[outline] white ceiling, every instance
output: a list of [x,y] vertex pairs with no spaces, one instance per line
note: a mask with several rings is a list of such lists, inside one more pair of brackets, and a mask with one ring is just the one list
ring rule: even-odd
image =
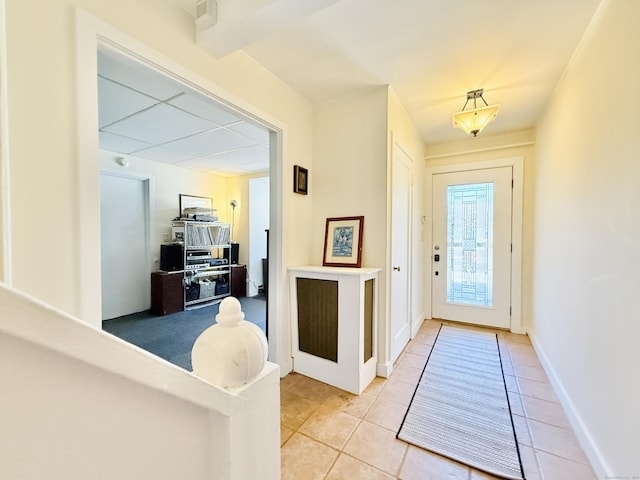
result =
[[269,171],[269,130],[246,119],[212,99],[136,61],[110,50],[104,49],[98,53],[99,137],[100,148],[128,156],[133,156],[193,169],[225,175],[233,175]]
[[[600,0],[217,0],[217,24],[197,31],[197,44],[217,58],[241,49],[312,103],[319,104],[361,92],[373,86],[391,85],[427,144],[464,140],[468,135],[452,126],[452,114],[462,108],[468,91],[483,87],[487,103],[502,105],[498,118],[479,135],[487,136],[534,127],[597,10]],[[268,170],[268,131],[179,83],[123,57],[106,50],[99,55],[100,147],[116,152],[228,175]],[[194,17],[196,0],[174,0]]]
[[[452,128],[452,114],[462,108],[468,91],[484,87],[486,102],[502,105],[498,118],[480,134],[489,135],[533,127],[561,77],[598,7],[599,0],[322,0],[313,13],[308,12],[308,0],[218,0],[218,23],[197,36],[199,45],[218,56],[224,51],[224,39],[229,36],[228,45],[241,46],[245,52],[314,104],[357,93],[370,86],[391,85],[427,143],[438,143],[465,139],[464,131]],[[291,13],[301,2],[305,6],[295,20],[291,19]],[[245,32],[245,45],[241,42],[229,32]],[[261,36],[256,40],[255,26],[259,21]],[[188,10],[190,0],[177,0]],[[278,11],[289,21],[276,21]]]

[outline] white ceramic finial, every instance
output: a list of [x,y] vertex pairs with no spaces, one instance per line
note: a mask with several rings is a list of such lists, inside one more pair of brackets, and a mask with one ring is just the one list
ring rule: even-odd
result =
[[224,388],[231,387],[237,387],[247,383],[258,375],[263,369],[267,359],[268,351],[267,339],[261,329],[254,324],[243,320],[244,316],[240,303],[235,297],[227,297],[220,303],[219,312],[215,319],[217,323],[207,329],[197,338],[192,351],[192,364],[194,373],[214,384]]
[[219,304],[219,312],[216,316],[216,321],[220,326],[227,327],[231,327],[235,326],[244,320],[244,314],[241,310],[241,303],[234,297],[227,297]]

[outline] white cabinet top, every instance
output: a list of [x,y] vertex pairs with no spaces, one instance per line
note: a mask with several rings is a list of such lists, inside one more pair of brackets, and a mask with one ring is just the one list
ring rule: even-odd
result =
[[383,268],[369,267],[356,268],[354,267],[338,267],[316,266],[311,265],[309,266],[290,267],[289,272],[314,273],[327,273],[341,275],[367,275],[381,271]]

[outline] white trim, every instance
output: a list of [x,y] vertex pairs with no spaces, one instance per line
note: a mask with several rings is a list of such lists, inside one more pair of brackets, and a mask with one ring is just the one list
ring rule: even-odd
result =
[[526,141],[523,142],[508,144],[497,146],[492,146],[484,148],[479,148],[459,151],[448,153],[429,155],[425,156],[423,160],[431,160],[458,156],[485,152],[490,151],[502,150],[504,149],[515,148],[534,145],[536,143],[533,141]]
[[384,363],[380,363],[380,362],[376,364],[376,376],[382,377],[385,378],[389,378],[391,374],[393,371],[393,366],[394,366],[393,362],[388,362]]
[[539,359],[554,391],[559,399],[579,442],[597,475],[597,478],[623,478],[617,477],[606,461],[604,456],[598,447],[592,435],[582,417],[576,409],[574,404],[559,378],[556,372],[544,351],[534,332],[528,331],[528,335]]
[[[52,357],[55,363],[45,365],[40,369],[26,369],[22,376],[9,376],[9,389],[21,387],[23,382],[41,384],[58,367],[63,366],[67,371],[61,377],[64,385],[74,381],[69,372],[74,372],[81,382],[86,379],[97,383],[92,393],[100,395],[103,404],[114,399],[120,404],[133,393],[152,402],[158,398],[158,408],[145,417],[149,421],[163,422],[162,415],[172,410],[177,416],[184,411],[190,419],[196,411],[199,418],[208,418],[206,425],[187,422],[182,429],[194,445],[203,446],[194,458],[210,459],[191,469],[200,478],[214,478],[223,480],[280,479],[279,420],[279,366],[268,362],[257,376],[242,386],[224,389],[103,331],[91,327],[71,316],[6,286],[0,284],[0,339],[19,354],[19,358],[35,359]],[[135,406],[131,413],[122,418],[125,428],[118,431],[124,436],[134,433],[136,438],[152,442],[154,432],[139,431]],[[74,395],[69,391],[63,398],[71,399],[65,411],[78,411],[90,416],[94,405],[91,397]],[[15,416],[16,425],[30,422],[33,415],[29,408],[19,408],[19,400],[8,402],[10,413]],[[78,478],[92,478],[96,467],[80,459],[70,467]],[[23,478],[21,464],[3,468],[3,478]],[[42,422],[38,430],[44,438],[53,437],[58,433],[52,422]],[[129,458],[122,460],[136,472],[144,472],[145,463]],[[59,463],[50,454],[37,471],[44,472]],[[172,455],[169,445],[152,449],[157,454]],[[13,449],[21,455],[28,455],[30,446],[25,444]],[[30,400],[46,407],[47,397]],[[85,433],[85,427],[71,426],[70,431]],[[103,419],[99,424],[109,425],[109,419]],[[98,448],[110,442],[103,439]],[[110,468],[111,473],[123,470]],[[76,438],[75,446],[83,441]],[[171,403],[164,401],[169,395]],[[245,462],[250,457],[254,462]],[[107,473],[105,478],[114,476]]]
[[83,225],[79,230],[79,254],[83,260],[79,267],[79,316],[82,320],[99,328],[101,321],[99,235],[99,220],[95,212],[99,211],[98,185],[99,163],[96,158],[99,150],[98,132],[97,64],[97,52],[100,45],[116,48],[131,56],[142,60],[161,72],[234,109],[241,115],[251,118],[270,129],[272,141],[275,136],[278,142],[270,142],[271,205],[270,232],[270,257],[272,264],[283,267],[270,269],[270,297],[269,307],[270,329],[270,357],[281,365],[284,372],[290,371],[290,343],[286,341],[286,308],[286,290],[282,288],[286,272],[283,260],[283,222],[282,165],[285,154],[283,144],[286,134],[286,128],[279,120],[195,73],[132,37],[81,9],[75,8],[76,19],[77,117],[78,158],[85,161],[78,161],[78,225]]
[[[0,324],[0,332],[55,352],[65,357],[76,360],[135,382],[155,390],[169,394],[208,409],[213,409],[226,416],[232,415],[239,408],[247,403],[242,394],[243,387],[236,389],[224,389],[213,385],[197,376],[119,338],[88,326],[76,318],[33,297],[6,286],[0,286],[0,312],[4,321]],[[278,367],[269,364],[262,375]],[[237,397],[239,404],[231,400]]]
[[287,268],[284,261],[284,252],[286,248],[284,217],[283,188],[283,165],[288,164],[283,146],[288,134],[286,128],[282,128],[277,132],[273,130],[270,133],[270,173],[269,177],[270,185],[270,210],[268,260],[268,308],[269,360],[280,365],[280,374],[284,376],[293,370],[290,321],[287,284]]
[[[426,180],[430,193],[434,174],[486,169],[511,166],[513,170],[512,215],[512,247],[511,270],[511,305],[512,309],[510,325],[510,331],[514,333],[526,333],[522,323],[522,246],[523,186],[524,156],[508,158],[430,167],[425,168]],[[432,241],[433,226],[432,228],[433,208],[432,195],[428,193],[425,197],[425,211],[429,217],[425,225],[425,248],[429,248],[429,253],[425,257],[425,272],[427,276],[425,280],[425,297],[427,301],[426,310],[427,318],[431,318],[432,312],[431,292],[432,286],[432,271],[431,252],[433,248]]]
[[411,321],[412,322],[411,327],[411,339],[415,338],[415,337],[419,331],[426,317],[424,312],[420,312],[417,316],[416,314]]
[[0,206],[0,225],[1,235],[0,258],[2,262],[2,272],[0,272],[0,280],[8,285],[12,284],[11,228],[10,189],[9,142],[8,101],[7,74],[6,25],[6,15],[5,0],[0,0],[0,137],[0,185],[1,189]]

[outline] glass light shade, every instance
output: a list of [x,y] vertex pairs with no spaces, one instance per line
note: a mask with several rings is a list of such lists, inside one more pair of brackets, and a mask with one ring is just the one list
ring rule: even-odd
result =
[[473,133],[475,137],[486,125],[495,119],[500,107],[499,105],[492,105],[490,106],[460,112],[453,114],[453,122],[454,126],[462,129],[467,133]]

